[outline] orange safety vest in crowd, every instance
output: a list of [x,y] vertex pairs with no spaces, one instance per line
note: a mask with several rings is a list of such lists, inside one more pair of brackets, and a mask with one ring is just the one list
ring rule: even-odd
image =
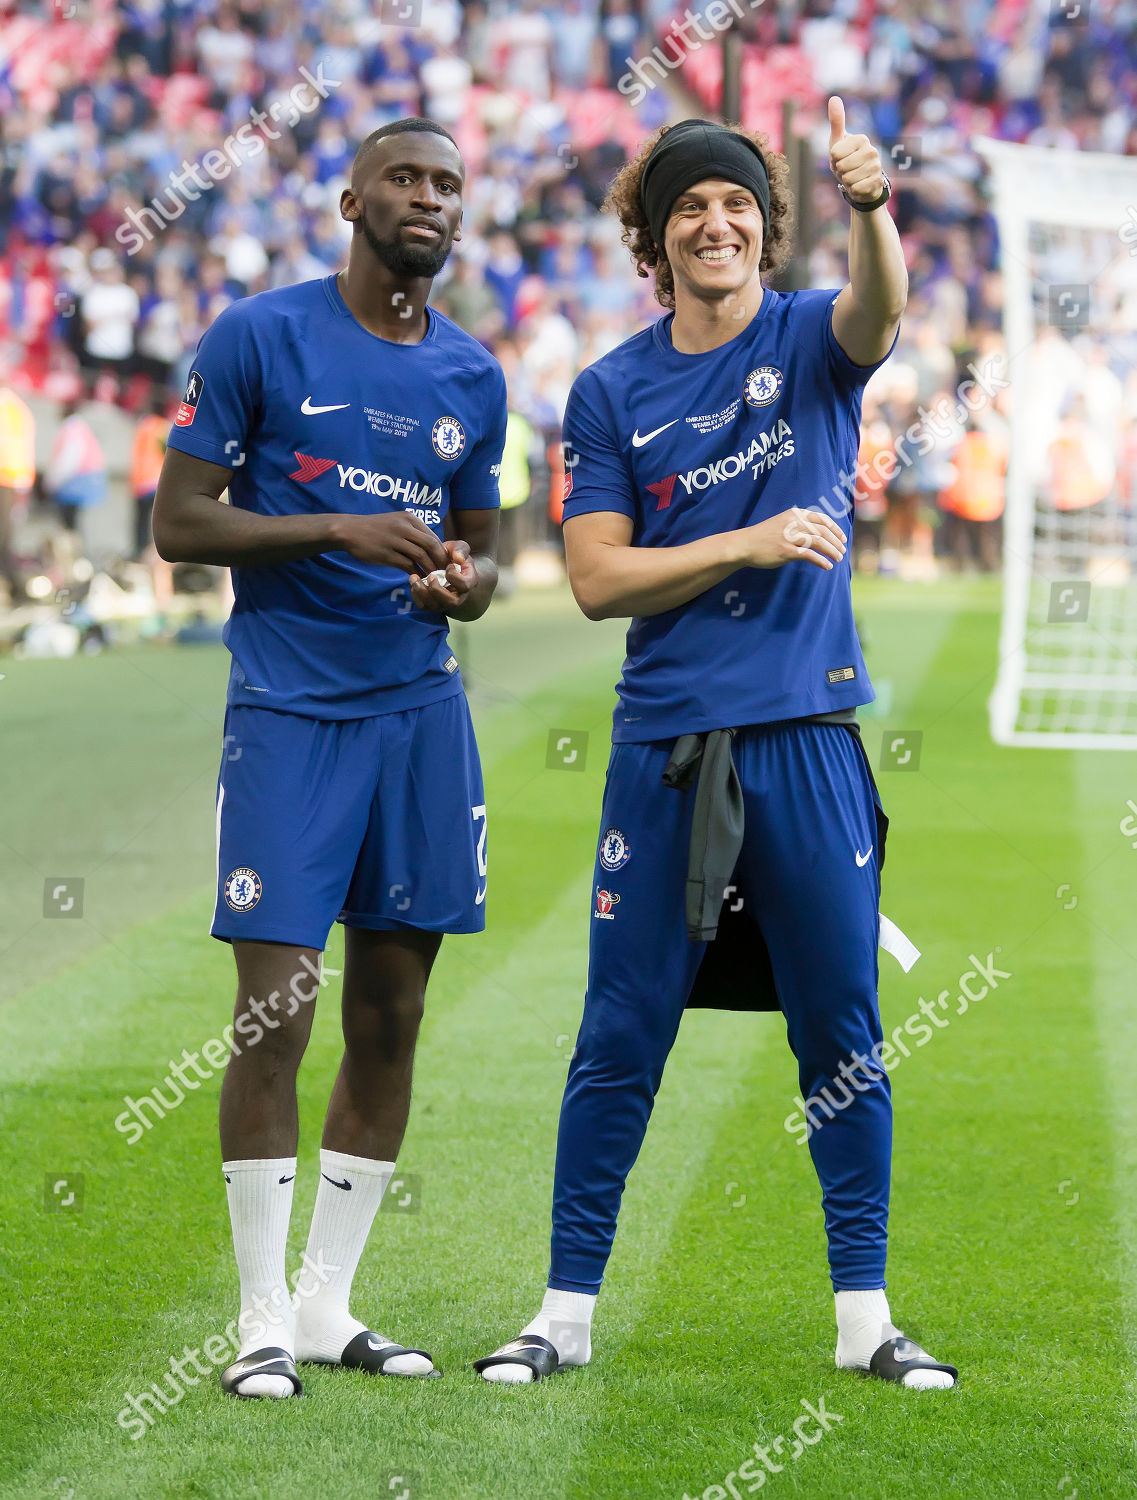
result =
[[155,493],[165,454],[169,420],[152,413],[143,418],[139,424],[133,440],[130,469],[131,492],[136,497],[145,497]]
[[1048,447],[1049,477],[1054,506],[1058,511],[1071,511],[1097,504],[1109,494],[1113,483],[1113,462],[1100,448],[1101,439],[1084,423],[1075,417],[1061,421],[1057,434]]
[[[895,446],[888,424],[880,420],[874,420],[861,429],[856,481],[856,507],[858,518],[865,521],[881,519],[887,512],[886,488],[895,471]],[[882,460],[878,469],[873,465],[878,459]],[[890,461],[884,462],[881,455],[887,455]]]
[[972,521],[987,521],[997,519],[1004,511],[1007,456],[1005,442],[990,433],[979,429],[966,432],[951,460],[955,473],[954,481],[939,494],[940,508]]

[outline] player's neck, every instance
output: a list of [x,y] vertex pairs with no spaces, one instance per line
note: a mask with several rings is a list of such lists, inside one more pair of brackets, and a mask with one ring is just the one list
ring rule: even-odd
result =
[[370,332],[389,341],[411,344],[419,343],[426,335],[428,324],[426,306],[432,284],[432,278],[403,278],[394,276],[386,267],[373,261],[366,263],[349,257],[348,267],[337,275],[336,284],[346,306],[359,323]]
[[760,282],[756,280],[738,292],[710,300],[688,294],[681,288],[676,288],[676,308],[671,327],[671,342],[677,353],[696,354],[711,351],[732,340],[746,328],[757,314],[762,304],[764,290]]

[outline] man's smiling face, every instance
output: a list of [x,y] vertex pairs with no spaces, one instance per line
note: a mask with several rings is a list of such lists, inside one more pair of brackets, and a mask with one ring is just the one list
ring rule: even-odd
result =
[[671,267],[677,292],[681,290],[702,300],[715,300],[740,291],[759,276],[765,221],[753,191],[722,179],[707,179],[683,191],[674,201],[664,233],[666,257]]

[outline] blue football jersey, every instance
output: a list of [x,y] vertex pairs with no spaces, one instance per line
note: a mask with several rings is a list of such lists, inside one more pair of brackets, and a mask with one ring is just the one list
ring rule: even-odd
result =
[[[878,364],[859,367],[840,349],[831,326],[832,289],[781,294],[766,288],[758,312],[736,337],[709,353],[681,354],[671,344],[672,314],[637,334],[581,373],[572,388],[564,424],[566,472],[564,518],[600,511],[617,511],[632,519],[634,546],[670,547],[755,524],[793,507],[822,510],[851,534],[862,387]],[[615,741],[646,741],[713,729],[803,717],[866,703],[874,698],[854,626],[849,554],[829,572],[798,558],[777,569],[744,568],[677,609],[631,620],[614,724]]]
[[[223,311],[202,338],[168,442],[171,447],[232,469],[230,503],[268,516],[409,511],[442,536],[447,510],[496,508],[507,413],[504,376],[495,358],[455,324],[431,308],[426,336],[419,344],[402,345],[372,334],[353,318],[331,276],[241,299]],[[228,701],[325,718],[360,717],[421,707],[462,690],[445,617],[413,608],[405,573],[361,562],[341,550],[284,564],[233,568],[235,603],[224,637],[232,656]]]

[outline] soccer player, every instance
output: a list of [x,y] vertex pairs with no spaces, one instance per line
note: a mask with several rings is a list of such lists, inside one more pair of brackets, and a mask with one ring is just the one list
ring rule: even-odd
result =
[[[225,636],[232,658],[217,804],[218,887],[212,935],[232,944],[239,979],[232,1046],[221,1093],[220,1137],[241,1296],[239,1357],[221,1376],[224,1389],[245,1398],[299,1395],[296,1359],[399,1375],[435,1375],[432,1358],[377,1334],[348,1311],[351,1282],[406,1131],[415,1045],[428,977],[443,935],[484,929],[486,817],[478,755],[457,662],[447,642],[447,617],[473,621],[487,610],[496,582],[498,476],[507,416],[503,371],[476,341],[426,305],[432,282],[459,236],[465,168],[455,142],[439,124],[410,118],[379,128],[360,145],[339,210],[353,229],[346,271],[240,300],[222,312],[203,337],[172,429],[154,509],[155,544],[163,557],[232,567],[236,600]],[[326,938],[334,919],[346,926],[342,1010],[345,1051],[324,1124],[318,1190],[302,1279],[291,1300],[284,1259],[297,1161],[296,1073],[309,1037]]]
[[779,295],[761,281],[784,260],[789,243],[788,169],[762,136],[693,119],[657,133],[615,179],[609,197],[641,275],[654,274],[657,298],[674,312],[599,360],[576,379],[566,411],[565,540],[572,590],[589,619],[631,616],[600,827],[586,1002],[562,1105],[555,1174],[550,1276],[541,1310],[517,1338],[475,1364],[488,1381],[527,1382],[590,1359],[592,1314],[613,1241],[623,1186],[638,1154],[670,1049],[705,957],[710,962],[727,882],[735,884],[755,927],[741,972],[768,977],[784,1014],[811,1123],[808,1139],[822,1191],[837,1322],[836,1363],[918,1387],[953,1386],[957,1373],[897,1334],[884,1290],[891,1137],[890,1084],[881,1063],[877,984],[879,871],[885,825],[854,714],[873,697],[854,625],[848,547],[862,386],[892,350],[907,294],[904,254],[885,204],[891,190],[870,140],[845,133],[843,103],[829,100],[831,167],[852,210],[846,287]]

